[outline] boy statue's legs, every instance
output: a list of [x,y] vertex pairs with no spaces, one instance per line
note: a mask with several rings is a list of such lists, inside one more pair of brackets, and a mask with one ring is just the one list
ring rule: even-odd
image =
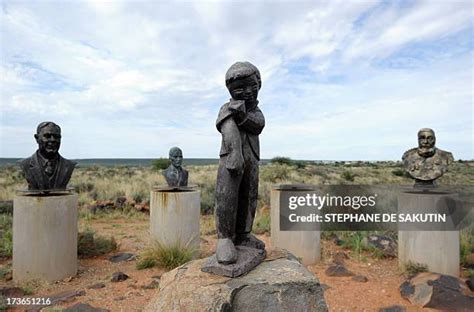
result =
[[239,197],[235,231],[236,235],[235,240],[235,244],[265,250],[265,244],[260,240],[251,234],[252,227],[255,215],[258,199],[259,170],[258,161],[252,154],[245,154],[246,153],[253,153],[248,149],[244,149],[245,167],[240,184],[239,193]]
[[234,263],[237,259],[237,253],[233,241],[235,234],[236,223],[239,198],[239,186],[242,179],[242,175],[231,175],[230,171],[226,168],[226,163],[228,155],[220,157],[216,187],[216,209],[215,213],[216,219],[216,225],[218,237],[216,252],[217,259],[219,263]]

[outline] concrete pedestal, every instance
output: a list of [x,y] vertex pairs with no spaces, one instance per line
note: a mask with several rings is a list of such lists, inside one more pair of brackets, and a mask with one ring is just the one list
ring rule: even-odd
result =
[[[277,186],[272,188],[271,193],[271,239],[272,247],[275,247],[285,249],[289,251],[297,257],[302,259],[303,265],[311,265],[319,262],[321,257],[320,235],[320,231],[280,231],[280,198],[281,194],[284,190]],[[298,190],[297,187],[291,190]]]
[[71,194],[29,195],[16,195],[14,199],[13,226],[13,280],[22,281],[37,279],[52,281],[59,280],[76,275],[78,263],[77,258],[77,237],[78,233],[77,216],[78,194]]
[[[429,271],[458,277],[460,272],[460,244],[459,231],[425,231],[406,231],[400,230],[398,233],[398,252],[399,266],[403,269],[407,263],[411,262],[423,264],[427,265]],[[433,211],[442,198],[454,194],[425,193],[407,192],[403,192],[399,195],[398,202],[398,207],[399,213],[409,213],[425,211]]]
[[171,191],[158,189],[151,191],[150,202],[150,230],[152,237],[167,246],[186,246],[194,250],[198,253],[200,245],[200,190],[175,190]]

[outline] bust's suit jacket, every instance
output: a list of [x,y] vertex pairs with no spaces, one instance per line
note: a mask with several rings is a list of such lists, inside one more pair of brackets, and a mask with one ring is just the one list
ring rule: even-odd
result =
[[76,164],[75,162],[66,159],[59,155],[56,166],[55,174],[50,178],[45,174],[40,161],[38,151],[30,157],[20,161],[20,165],[25,175],[28,185],[28,189],[33,190],[63,189],[67,189],[66,188]]
[[[265,120],[263,114],[259,108],[256,106],[248,111],[247,111],[245,119],[236,125],[240,134],[240,142],[243,143],[247,138],[252,151],[257,159],[260,160],[260,156],[259,135],[262,131],[265,125]],[[225,136],[230,135],[222,132],[221,129],[222,124],[232,117],[233,113],[229,108],[230,101],[222,106],[219,112],[216,124],[218,131],[222,133],[221,149],[220,150],[220,156],[226,155],[232,152],[234,148],[229,139]]]
[[168,168],[163,171],[163,174],[169,186],[187,186],[188,182],[188,171],[181,167],[181,170],[178,171],[178,177],[176,178],[177,177],[173,174],[173,167],[171,164]]

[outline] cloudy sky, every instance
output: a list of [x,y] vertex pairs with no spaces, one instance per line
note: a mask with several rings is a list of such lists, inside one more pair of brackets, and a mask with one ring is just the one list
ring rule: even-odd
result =
[[436,130],[438,147],[453,152],[456,159],[473,159],[473,57],[474,17],[472,1],[218,1],[1,1],[1,60],[0,157],[27,157],[37,149],[33,137],[38,122],[51,120],[62,126],[61,154],[68,158],[152,158],[166,156],[170,146],[180,146],[188,158],[218,158],[220,135],[214,127],[218,109],[230,98],[223,79],[227,69],[234,61],[249,60],[261,70],[263,83],[259,96],[260,107],[266,117],[266,126],[261,136],[262,157],[286,156],[296,159],[327,160],[398,160],[406,149],[417,146],[416,132],[424,126]]

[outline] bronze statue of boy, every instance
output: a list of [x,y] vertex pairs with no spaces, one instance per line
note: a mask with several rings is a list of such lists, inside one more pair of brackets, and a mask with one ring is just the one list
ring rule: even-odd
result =
[[222,106],[219,112],[216,124],[217,129],[222,135],[219,164],[216,187],[216,223],[218,238],[216,253],[217,261],[222,264],[231,264],[237,261],[237,254],[236,245],[250,247],[265,250],[265,244],[251,234],[252,226],[256,210],[258,194],[260,149],[259,148],[259,135],[266,124],[261,110],[257,107],[258,103],[257,97],[261,86],[261,78],[259,70],[249,62],[237,62],[228,69],[225,78],[226,85],[231,96],[230,101]]
[[58,152],[60,147],[61,139],[61,128],[56,124],[52,122],[42,122],[37,126],[37,130],[34,136],[38,145],[38,149],[31,157],[24,159],[20,162],[20,166],[27,180],[29,190],[65,190],[70,179],[76,163],[62,157]]

